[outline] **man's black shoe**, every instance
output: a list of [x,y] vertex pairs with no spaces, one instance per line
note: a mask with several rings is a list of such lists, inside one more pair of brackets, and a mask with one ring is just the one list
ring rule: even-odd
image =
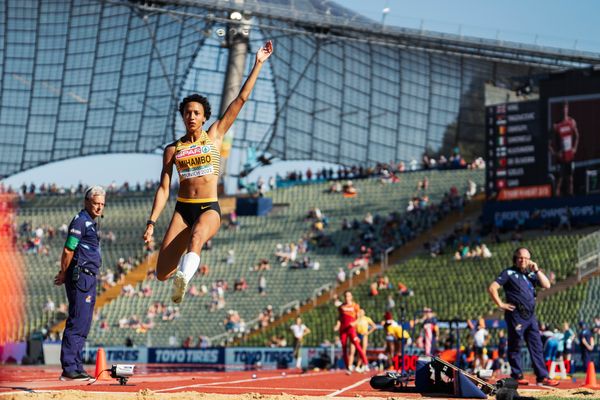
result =
[[95,378],[87,373],[88,372],[82,371],[77,371],[81,374],[87,376],[89,380],[91,380]]
[[87,373],[83,372],[75,371],[71,371],[73,372],[63,372],[59,379],[62,381],[86,381],[90,379],[91,378]]

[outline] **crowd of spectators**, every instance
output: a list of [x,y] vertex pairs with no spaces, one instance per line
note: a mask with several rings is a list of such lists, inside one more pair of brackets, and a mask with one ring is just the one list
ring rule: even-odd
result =
[[203,335],[199,335],[196,341],[196,343],[194,346],[194,338],[193,336],[189,336],[184,339],[181,345],[181,347],[186,348],[206,348],[210,347],[210,341],[208,337]]
[[246,333],[247,329],[245,321],[239,315],[238,311],[234,310],[229,310],[226,317],[223,322],[226,331],[234,333]]
[[[45,196],[64,195],[70,195],[74,197],[83,195],[88,185],[81,182],[77,185],[72,185],[68,187],[60,186],[55,183],[42,183],[38,185],[31,183],[28,185],[24,183],[17,189],[11,186],[7,186],[0,182],[0,193],[15,193],[19,195],[22,200],[27,200],[33,198],[37,195]],[[158,181],[147,180],[143,184],[139,182],[133,185],[126,181],[119,185],[114,181],[105,188],[108,194],[123,194],[135,192],[151,192],[155,191],[159,183]]]
[[[449,156],[443,155],[435,156],[424,154],[420,163],[415,159],[405,162],[378,163],[374,166],[366,167],[362,165],[340,166],[336,169],[324,167],[320,169],[307,168],[305,172],[296,170],[290,171],[282,175],[278,174],[274,177],[269,177],[268,184],[261,176],[256,181],[256,190],[259,195],[263,195],[268,190],[272,190],[279,186],[283,186],[293,183],[302,183],[332,181],[347,181],[353,179],[363,179],[377,177],[384,183],[393,183],[401,181],[399,174],[412,171],[434,169],[442,170],[447,169],[485,169],[485,162],[481,156],[471,161],[467,161],[460,153],[459,148],[454,148]],[[341,192],[341,186],[332,186],[337,192]]]
[[259,325],[262,327],[266,327],[267,326],[272,322],[274,321],[274,314],[272,305],[269,305],[259,313],[258,318]]
[[483,235],[480,230],[476,231],[470,221],[465,221],[457,224],[452,232],[443,236],[433,238],[424,245],[426,251],[433,257],[440,256],[446,254],[451,254],[454,260],[459,261],[469,259],[477,260],[491,258],[492,254],[488,247],[482,240]]

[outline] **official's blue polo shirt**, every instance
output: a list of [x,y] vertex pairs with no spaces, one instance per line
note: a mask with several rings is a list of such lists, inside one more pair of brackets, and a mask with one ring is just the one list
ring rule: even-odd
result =
[[100,243],[96,223],[84,208],[72,220],[68,229],[68,236],[64,247],[75,252],[73,260],[80,266],[83,266],[91,270],[92,272],[97,273],[101,265],[101,260]]
[[521,304],[532,313],[535,307],[535,286],[540,283],[535,272],[523,273],[516,267],[511,267],[502,271],[500,275],[496,278],[496,282],[503,287],[506,298],[506,302],[517,306]]
[[591,342],[592,334],[590,330],[586,328],[579,333],[579,337],[580,347],[582,353],[592,353],[582,344],[584,337],[589,344]]

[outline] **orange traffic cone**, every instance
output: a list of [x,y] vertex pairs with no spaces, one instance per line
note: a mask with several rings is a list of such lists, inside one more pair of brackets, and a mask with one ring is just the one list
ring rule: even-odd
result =
[[596,379],[595,364],[591,361],[590,361],[587,368],[586,377],[584,387],[592,389],[600,389],[600,386],[598,386]]
[[101,347],[97,349],[96,362],[96,367],[95,371],[94,378],[98,380],[103,380],[110,379],[110,374],[107,370],[106,361],[106,357],[104,349]]

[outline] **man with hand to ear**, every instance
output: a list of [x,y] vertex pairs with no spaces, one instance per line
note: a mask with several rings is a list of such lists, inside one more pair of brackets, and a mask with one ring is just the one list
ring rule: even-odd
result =
[[74,217],[69,226],[67,239],[62,252],[59,271],[54,280],[55,285],[59,286],[64,284],[69,304],[68,317],[66,323],[61,346],[61,363],[63,372],[59,379],[64,381],[83,380],[88,380],[92,377],[85,372],[81,355],[91,325],[96,297],[97,274],[101,265],[101,252],[96,218],[101,217],[105,203],[105,190],[99,186],[93,186],[86,190],[84,198],[84,208]]
[[[508,339],[508,358],[511,368],[511,377],[517,380],[520,385],[530,384],[523,376],[521,365],[520,342],[523,339],[527,345],[531,358],[538,385],[557,386],[559,381],[549,379],[547,368],[544,362],[541,338],[538,321],[535,316],[535,285],[548,289],[551,285],[549,279],[540,269],[536,262],[532,261],[530,251],[525,248],[518,248],[513,255],[513,266],[502,271],[495,281],[490,284],[488,291],[492,299],[499,308],[505,311],[505,320],[507,325]],[[498,293],[499,287],[503,287],[506,300],[502,300]]]

